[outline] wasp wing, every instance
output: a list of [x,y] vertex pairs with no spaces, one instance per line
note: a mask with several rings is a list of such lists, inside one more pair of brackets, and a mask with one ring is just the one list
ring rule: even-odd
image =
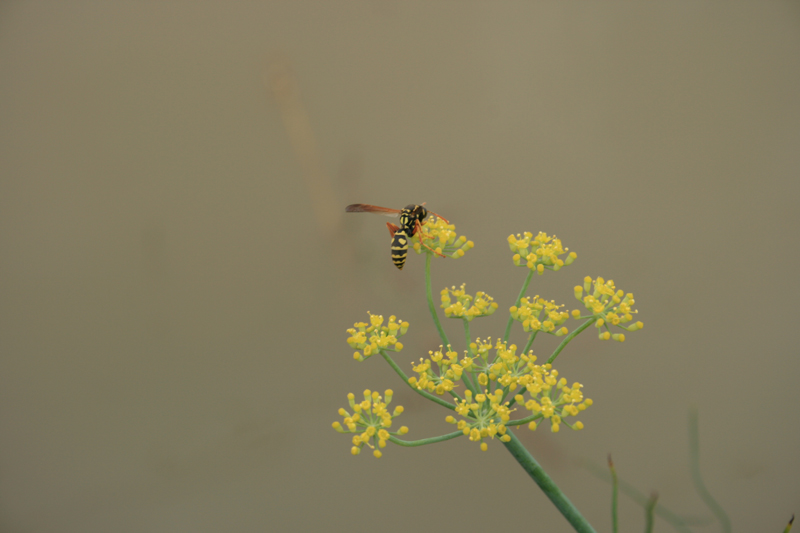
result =
[[352,204],[346,207],[346,212],[364,212],[378,214],[388,216],[396,216],[400,214],[402,210],[381,207],[368,204]]

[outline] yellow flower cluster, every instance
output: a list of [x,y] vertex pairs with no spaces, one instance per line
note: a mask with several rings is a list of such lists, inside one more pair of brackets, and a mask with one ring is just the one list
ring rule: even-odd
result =
[[[425,252],[429,252],[428,248],[432,249],[438,254],[453,258],[459,258],[463,256],[465,252],[474,247],[474,243],[463,236],[457,237],[455,230],[455,225],[447,223],[442,219],[438,217],[429,217],[422,227],[422,231],[417,231],[412,239],[413,249],[419,254]],[[428,247],[426,249],[422,244]]]
[[502,403],[504,394],[502,389],[498,389],[493,392],[480,393],[473,396],[470,390],[465,391],[465,399],[456,404],[456,413],[473,421],[469,423],[466,419],[457,420],[452,416],[447,416],[446,421],[457,426],[462,432],[466,436],[473,442],[481,442],[480,448],[484,451],[488,449],[487,443],[482,440],[488,438],[493,439],[497,436],[502,442],[509,442],[511,438],[507,433],[507,426],[504,424],[510,420],[510,410],[508,406],[509,402]]
[[535,238],[531,232],[525,232],[521,235],[509,235],[508,242],[513,255],[513,261],[516,266],[525,266],[541,275],[545,269],[557,271],[565,265],[570,265],[578,255],[571,251],[563,261],[560,257],[569,250],[563,247],[561,241],[554,236],[549,236],[541,231]]
[[[567,424],[563,419],[577,414],[593,403],[589,398],[584,401],[580,384],[576,383],[569,388],[564,378],[559,379],[557,370],[553,369],[551,364],[539,365],[535,364],[537,357],[531,353],[516,355],[516,345],[509,345],[499,340],[493,346],[491,339],[484,340],[478,339],[470,345],[471,352],[475,355],[468,370],[476,377],[478,385],[485,390],[485,394],[476,394],[473,400],[470,390],[465,391],[466,400],[456,404],[456,412],[468,420],[457,421],[452,417],[446,418],[449,423],[457,423],[459,428],[474,441],[497,435],[504,436],[506,425],[518,425],[510,421],[511,401],[503,401],[510,392],[522,389],[513,399],[533,413],[528,419],[530,429],[534,430],[542,419],[550,419],[552,431],[558,432],[561,422],[576,430],[584,428],[582,423]],[[497,387],[492,394],[490,383],[496,383]],[[490,358],[490,350],[494,347],[495,356]],[[483,442],[480,447],[485,450],[486,446]],[[525,393],[529,396],[526,402]]]
[[[551,423],[551,432],[559,432],[561,422],[574,430],[579,430],[584,427],[582,421],[576,421],[573,425],[563,420],[577,414],[593,404],[591,399],[584,399],[580,383],[575,382],[571,387],[567,385],[567,381],[564,377],[556,381],[558,373],[549,364],[542,366],[536,365],[541,369],[534,383],[527,386],[530,397],[526,402],[522,393],[515,396],[516,402],[523,406],[536,417],[527,426],[533,431],[543,419],[549,419]],[[555,401],[552,397],[557,394]]]
[[565,326],[557,330],[556,328],[562,324],[569,318],[569,314],[565,311],[558,310],[565,306],[555,304],[554,301],[549,301],[542,299],[537,295],[532,299],[526,297],[521,299],[519,306],[511,306],[510,311],[511,317],[515,320],[521,322],[526,332],[537,331],[541,331],[558,336],[562,336],[568,333],[568,329]]
[[384,319],[382,315],[375,315],[368,313],[370,317],[370,323],[356,322],[353,328],[346,329],[349,336],[347,341],[351,348],[358,350],[353,354],[356,360],[361,361],[377,353],[381,349],[393,351],[402,351],[403,345],[396,339],[407,332],[410,323],[404,321],[398,322],[395,316],[390,316],[387,325],[383,325]]
[[597,318],[595,325],[600,331],[598,335],[601,340],[607,340],[612,339],[624,343],[625,335],[621,333],[612,334],[609,326],[615,326],[630,332],[642,329],[643,324],[640,320],[627,326],[623,324],[633,321],[633,315],[639,312],[632,309],[635,302],[632,293],[625,294],[622,290],[617,290],[612,280],[605,281],[601,276],[594,280],[588,276],[584,278],[584,285],[574,287],[575,297],[584,304],[586,308],[590,310],[590,315],[581,315],[580,310],[574,310],[572,314],[575,319],[593,317]]
[[392,401],[393,390],[386,390],[383,399],[377,391],[371,391],[367,389],[364,393],[364,400],[359,403],[355,403],[355,396],[352,392],[347,395],[352,414],[344,408],[339,409],[339,415],[343,417],[343,423],[336,421],[331,426],[340,433],[353,433],[351,453],[357,456],[365,445],[373,449],[373,455],[379,459],[383,453],[377,448],[384,448],[391,435],[405,435],[409,429],[403,425],[396,433],[388,431],[392,424],[392,420],[403,412],[403,406],[397,406],[391,414],[388,410],[388,404]]
[[[448,318],[461,318],[470,321],[477,317],[488,316],[494,313],[498,307],[491,297],[479,290],[474,297],[465,293],[465,284],[462,284],[459,290],[454,286],[450,289],[445,288],[441,292],[441,306],[444,310],[445,314]],[[451,300],[451,294],[456,299],[455,303]]]
[[[466,356],[459,361],[457,353],[451,350],[444,351],[442,347],[435,352],[429,351],[430,358],[426,359],[421,358],[419,364],[413,365],[412,369],[419,376],[409,378],[409,384],[419,390],[424,390],[441,395],[454,389],[457,381],[461,379],[464,371],[471,371],[473,363],[472,358]],[[436,370],[433,369],[436,364]]]

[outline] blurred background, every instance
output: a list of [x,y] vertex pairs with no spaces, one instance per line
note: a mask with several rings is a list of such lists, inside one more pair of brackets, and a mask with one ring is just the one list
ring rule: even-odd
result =
[[[424,257],[411,253],[404,271],[391,265],[386,218],[343,212],[350,202],[397,208],[424,201],[476,244],[462,260],[434,260],[433,290],[466,282],[468,291],[485,290],[501,305],[497,315],[472,323],[475,336],[499,336],[527,270],[513,267],[505,238],[513,232],[555,233],[579,258],[571,267],[535,278],[528,292],[577,308],[571,289],[587,275],[606,277],[634,296],[645,328],[620,343],[599,341],[590,329],[557,360],[561,375],[580,382],[596,404],[582,415],[583,432],[519,431],[525,444],[598,531],[610,531],[610,488],[581,464],[603,465],[612,452],[620,476],[679,515],[711,516],[692,487],[688,461],[687,413],[693,405],[699,410],[702,470],[707,484],[739,531],[780,531],[800,505],[800,356],[792,322],[799,299],[800,4],[793,2],[358,2],[105,2],[3,2],[0,6],[0,526],[3,532],[298,531],[569,530],[569,526],[496,440],[485,454],[464,438],[411,450],[390,445],[381,459],[350,455],[350,439],[330,429],[348,392],[392,388],[412,440],[449,432],[444,410],[419,398],[379,358],[356,364],[344,330],[373,313],[396,315],[412,324],[397,361],[405,368],[439,344],[424,298]],[[642,530],[645,512],[624,497],[620,509],[622,531]],[[557,343],[544,337],[533,348],[546,357]],[[457,323],[445,323],[452,338],[461,339]],[[511,340],[525,340],[517,326]]]

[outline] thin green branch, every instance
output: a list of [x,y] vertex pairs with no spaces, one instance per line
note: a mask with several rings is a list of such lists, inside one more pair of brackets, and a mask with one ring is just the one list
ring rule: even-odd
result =
[[458,402],[456,403],[461,403],[462,399],[454,390],[450,390],[452,391],[446,391]]
[[546,362],[552,364],[556,358],[569,342],[573,339],[579,334],[595,322],[598,318],[593,317],[579,327],[568,335],[567,336],[556,349]]
[[721,530],[726,533],[731,533],[731,523],[725,511],[722,507],[711,495],[704,483],[700,472],[699,459],[699,441],[698,414],[696,409],[691,409],[689,415],[690,464],[690,468],[694,485],[696,490],[703,501],[710,509],[720,523]]
[[402,446],[409,447],[423,446],[424,445],[437,443],[453,439],[464,435],[462,431],[460,430],[455,432],[436,437],[434,437],[412,441],[408,441],[402,440],[394,436],[390,436],[389,440],[394,443]]
[[[465,317],[463,321],[465,333],[465,338],[468,354],[472,356],[471,342],[472,344],[469,322]],[[473,382],[470,378],[471,375],[469,371],[465,370],[462,375],[462,380],[469,389],[475,394],[477,390],[477,381]]]
[[512,421],[507,422],[503,423],[507,426],[518,426],[529,423],[538,419],[544,418],[541,413],[534,413],[524,418]]
[[523,354],[527,354],[531,347],[531,346],[540,330],[534,330],[530,335],[528,340],[526,344],[521,353]]
[[451,410],[456,410],[454,405],[427,392],[416,388],[409,383],[409,378],[387,353],[382,348],[379,352],[395,371],[410,388],[422,396]]
[[646,518],[645,533],[652,533],[653,529],[654,521],[654,510],[657,503],[658,497],[657,493],[654,492],[649,499],[645,508]]
[[440,322],[434,305],[431,287],[431,262],[433,254],[431,253],[426,253],[425,280],[426,278],[426,292],[428,301],[429,309],[445,348],[449,348],[451,346],[446,334]]
[[[526,292],[532,278],[534,271],[529,269],[529,272],[514,305],[519,306],[521,300],[524,296]],[[513,322],[513,317],[510,316],[507,325],[503,339],[503,342],[507,344],[511,329]]]
[[784,533],[789,533],[792,527],[795,516],[793,514],[786,527],[783,532]]
[[514,434],[514,432],[510,431],[506,433],[510,438],[509,442],[503,443],[508,450],[556,507],[578,533],[596,533],[589,523],[569,500],[555,483],[547,474]]
[[[702,517],[701,519],[682,517],[661,505],[657,504],[654,510],[654,513],[671,525],[677,531],[684,533],[693,533],[688,525],[706,526],[710,521]],[[642,507],[646,506],[648,499],[642,492],[623,480],[618,480],[618,483],[620,491]],[[597,478],[610,483],[612,481],[609,473],[603,468],[587,460],[580,460],[579,463]]]
[[608,456],[608,465],[612,480],[612,507],[611,511],[612,515],[612,533],[618,533],[618,480],[615,468],[612,460],[611,453]]

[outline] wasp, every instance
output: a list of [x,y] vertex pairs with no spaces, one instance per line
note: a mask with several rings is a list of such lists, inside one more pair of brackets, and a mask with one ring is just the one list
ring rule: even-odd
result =
[[[391,252],[392,261],[398,269],[402,269],[407,257],[409,241],[418,232],[422,232],[422,225],[429,212],[423,205],[409,204],[401,210],[387,208],[366,204],[353,204],[346,207],[346,212],[365,212],[391,216],[399,216],[399,226],[387,221],[387,226],[392,237]],[[435,213],[430,213],[449,223],[446,219]],[[428,249],[439,255],[443,255],[423,244]]]

